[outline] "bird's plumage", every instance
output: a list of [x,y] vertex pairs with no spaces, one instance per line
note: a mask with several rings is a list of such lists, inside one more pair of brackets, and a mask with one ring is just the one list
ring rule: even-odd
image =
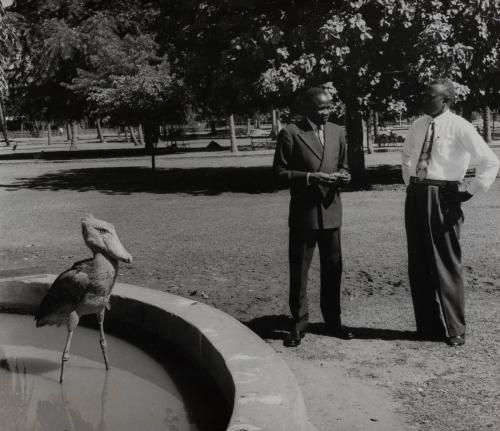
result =
[[106,350],[106,343],[103,330],[104,312],[110,307],[109,300],[118,272],[118,261],[131,262],[132,258],[120,241],[112,224],[88,215],[82,219],[82,233],[86,244],[94,254],[92,258],[76,262],[71,268],[60,274],[51,286],[43,299],[35,315],[36,326],[67,324],[68,330],[68,337],[63,356],[60,381],[62,382],[64,363],[69,357],[69,347],[72,334],[78,323],[80,317],[87,314],[94,314],[98,316],[101,334],[101,345],[107,369],[108,365]]
[[101,257],[97,257],[76,262],[71,269],[65,271],[58,276],[43,299],[35,316],[37,326],[52,325],[61,325],[67,321],[69,313],[77,311],[79,315],[90,314],[97,311],[102,305],[109,309],[109,298],[117,273],[117,267],[111,264]]
[[70,313],[74,311],[79,315],[98,313],[102,308],[109,308],[109,299],[117,274],[119,259],[130,263],[131,257],[119,240],[113,225],[105,221],[97,219],[92,215],[88,215],[82,219],[82,233],[86,244],[94,254],[93,258],[76,262],[72,267],[59,275],[42,301],[35,316],[37,326],[60,324],[67,322]]

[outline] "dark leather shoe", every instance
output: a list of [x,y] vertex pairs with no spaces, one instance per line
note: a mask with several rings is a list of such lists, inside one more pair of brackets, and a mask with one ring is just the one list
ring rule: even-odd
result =
[[340,327],[329,329],[327,329],[327,334],[334,337],[346,340],[350,340],[356,337],[354,335],[353,333],[349,328],[344,326],[340,326]]
[[296,333],[298,332],[290,332],[284,341],[284,346],[287,347],[296,347],[301,344],[301,339],[304,338],[305,334],[304,332]]
[[456,347],[461,346],[465,344],[465,334],[460,335],[451,337],[448,337],[447,341],[448,345],[452,347]]

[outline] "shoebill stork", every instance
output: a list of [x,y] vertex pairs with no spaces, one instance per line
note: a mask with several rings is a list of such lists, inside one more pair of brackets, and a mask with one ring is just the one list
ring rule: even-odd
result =
[[118,262],[122,261],[128,263],[132,263],[132,258],[120,241],[113,225],[105,221],[96,219],[91,213],[82,219],[82,231],[85,243],[89,247],[93,254],[92,258],[77,262],[69,269],[60,274],[54,282],[41,302],[35,316],[37,326],[66,324],[68,332],[61,363],[60,384],[63,380],[64,365],[70,358],[70,346],[73,334],[81,316],[89,314],[96,314],[98,319],[100,334],[100,343],[106,369],[109,370],[106,341],[103,327],[105,311],[110,308],[110,297],[118,272]]

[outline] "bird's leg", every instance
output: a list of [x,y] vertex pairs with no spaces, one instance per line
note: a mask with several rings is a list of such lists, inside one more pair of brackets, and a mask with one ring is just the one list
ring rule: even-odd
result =
[[70,348],[71,341],[73,333],[79,322],[79,317],[77,313],[73,311],[69,316],[67,326],[68,334],[64,350],[62,356],[61,366],[60,383],[64,382],[63,381],[64,366],[65,362],[69,360],[70,356],[69,352]]
[[102,351],[105,364],[106,370],[109,370],[109,365],[107,353],[107,342],[105,336],[103,324],[104,324],[105,308],[103,308],[98,314],[98,320],[100,332],[100,343]]

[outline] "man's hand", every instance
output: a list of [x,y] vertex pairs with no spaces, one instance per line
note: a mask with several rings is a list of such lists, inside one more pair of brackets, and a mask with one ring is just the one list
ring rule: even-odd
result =
[[346,172],[339,172],[341,173],[337,173],[331,174],[335,176],[336,180],[338,185],[342,187],[347,185],[351,180],[351,176],[350,173]]
[[312,172],[311,174],[310,172],[309,180],[310,184],[319,185],[331,186],[337,184],[336,180],[331,174],[327,174],[322,172]]
[[310,175],[309,180],[311,184],[317,184],[329,186],[344,186],[348,184],[351,179],[351,175],[347,172],[336,172],[331,174],[327,174],[322,172],[311,172]]
[[442,202],[449,205],[464,202],[470,199],[473,195],[466,191],[461,191],[450,189],[444,188],[439,188],[439,196]]

